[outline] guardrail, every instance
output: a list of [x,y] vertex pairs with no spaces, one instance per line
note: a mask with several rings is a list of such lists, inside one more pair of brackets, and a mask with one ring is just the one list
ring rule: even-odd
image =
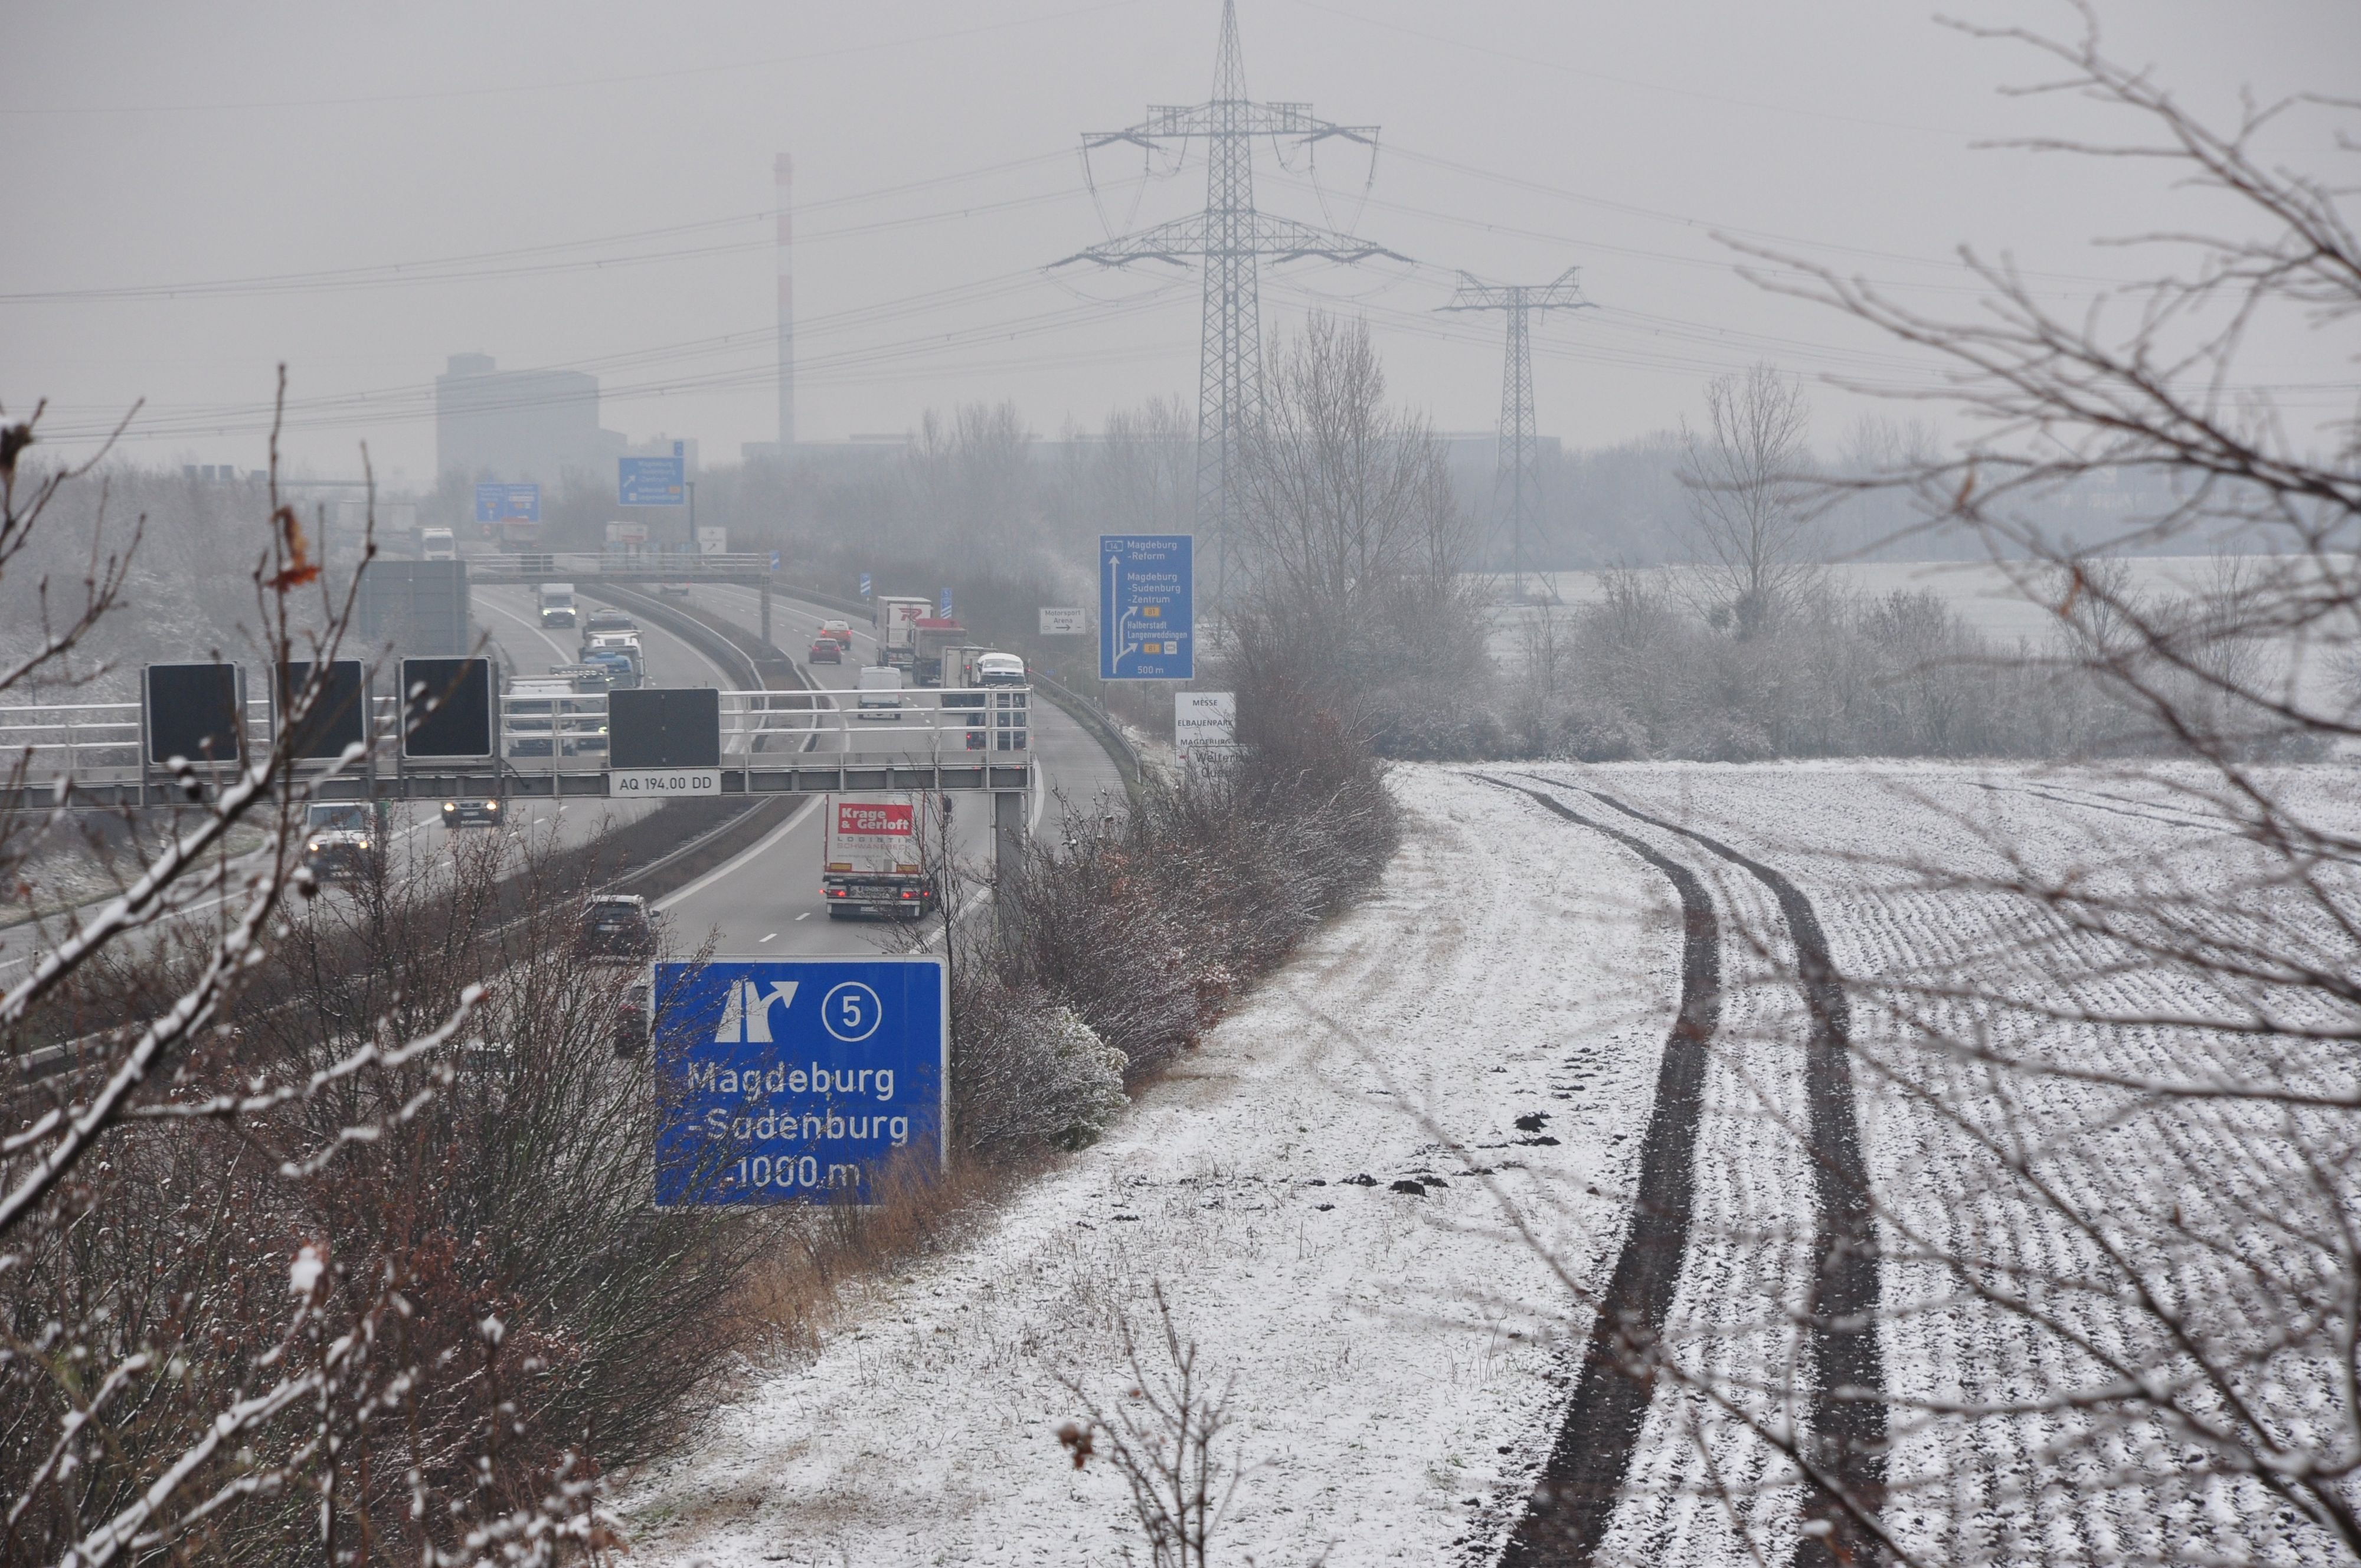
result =
[[1145,764],[1118,723],[1096,703],[1036,670],[1028,674],[1034,685],[1091,733],[1116,765],[1126,796],[1137,806]]
[[[1030,753],[1030,688],[918,689],[871,694],[868,707],[857,692],[719,691],[720,765],[741,768],[764,751],[829,750],[863,764],[884,760],[921,764],[973,762],[975,753]],[[503,695],[500,702],[502,756],[520,773],[595,773],[608,770],[609,696],[586,693],[564,696]],[[766,746],[775,737],[794,746]]]
[[[854,692],[739,690],[719,692],[719,794],[874,788],[1020,789],[1031,786],[1031,689],[1023,687],[871,693],[866,707]],[[372,696],[369,749],[314,791],[320,799],[509,794],[530,795],[609,795],[611,790],[608,693],[502,693],[498,701],[492,757],[425,760],[399,754],[400,708],[393,696]],[[159,785],[159,771],[141,765],[138,703],[0,707],[0,741],[16,758],[15,777],[0,794],[0,805],[37,808],[65,805],[71,795],[95,806],[144,803]],[[248,701],[247,742],[249,756],[263,756],[270,745],[273,718],[268,701]],[[326,763],[299,763],[299,774],[325,773]]]
[[480,553],[463,557],[471,577],[513,577],[521,580],[558,581],[620,576],[652,581],[692,581],[719,577],[770,577],[772,557],[766,553],[703,554],[632,552],[560,552]]
[[[61,773],[100,773],[117,769],[125,778],[137,775],[143,733],[139,702],[0,707],[0,769],[24,768],[27,779],[46,778]],[[249,750],[258,752],[269,746],[273,713],[268,698],[247,698],[245,741]]]

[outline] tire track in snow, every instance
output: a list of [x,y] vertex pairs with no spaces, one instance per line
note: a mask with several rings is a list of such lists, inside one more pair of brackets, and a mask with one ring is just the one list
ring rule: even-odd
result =
[[1573,1397],[1538,1480],[1500,1560],[1501,1568],[1578,1568],[1591,1561],[1612,1519],[1649,1408],[1653,1384],[1626,1368],[1662,1333],[1679,1283],[1693,1210],[1695,1146],[1702,1104],[1707,1053],[1720,1011],[1719,930],[1710,897],[1697,873],[1663,855],[1642,839],[1582,816],[1546,793],[1477,773],[1484,782],[1528,796],[1566,821],[1612,839],[1664,875],[1675,885],[1683,911],[1682,984],[1678,1011],[1663,1052],[1654,1098],[1642,1140],[1631,1223],[1597,1310]]
[[1801,1446],[1815,1480],[1805,1506],[1806,1528],[1826,1527],[1800,1537],[1794,1561],[1797,1568],[1883,1561],[1883,1543],[1854,1514],[1874,1514],[1883,1506],[1887,1422],[1878,1324],[1880,1264],[1869,1181],[1859,1134],[1850,1068],[1850,1012],[1820,923],[1810,902],[1783,873],[1712,838],[1638,810],[1597,790],[1585,790],[1603,804],[1636,820],[1689,839],[1752,874],[1773,894],[1791,934],[1797,956],[1798,983],[1812,1024],[1806,1069],[1815,1184],[1815,1250],[1819,1266],[1807,1326],[1815,1370]]

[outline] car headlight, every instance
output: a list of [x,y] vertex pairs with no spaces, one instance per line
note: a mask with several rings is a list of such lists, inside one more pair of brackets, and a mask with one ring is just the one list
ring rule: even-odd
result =
[[357,841],[357,847],[365,851],[370,848],[370,840],[366,837],[362,837]]
[[322,848],[321,841],[315,839],[307,841],[306,848],[308,852],[317,852]]
[[496,812],[501,809],[501,802],[496,799],[486,802],[485,807],[488,810]]

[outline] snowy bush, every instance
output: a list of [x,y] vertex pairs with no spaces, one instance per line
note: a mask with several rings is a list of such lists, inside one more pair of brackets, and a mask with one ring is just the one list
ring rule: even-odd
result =
[[1021,934],[1013,948],[975,952],[972,962],[1011,991],[1051,997],[1121,1056],[1126,1078],[1150,1069],[1191,1046],[1243,987],[1281,964],[1303,936],[1372,884],[1394,849],[1399,825],[1381,767],[1339,721],[1302,690],[1275,682],[1259,687],[1240,682],[1240,756],[1228,767],[1195,768],[1179,779],[1149,778],[1134,809],[1110,819],[1094,812],[1069,812],[1058,833],[1041,835],[1029,845],[1013,890],[1026,912]]
[[988,975],[962,987],[954,1001],[956,1030],[953,1064],[957,1134],[964,1147],[994,1156],[1042,1147],[1074,1150],[1094,1143],[1129,1102],[1124,1091],[1125,1055],[1101,1038],[1076,1012],[1038,990],[1010,988]]

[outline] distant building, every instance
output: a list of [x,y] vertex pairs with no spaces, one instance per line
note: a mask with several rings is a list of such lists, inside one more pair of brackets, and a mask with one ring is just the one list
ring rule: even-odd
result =
[[461,354],[449,356],[447,372],[436,379],[437,475],[444,482],[465,485],[478,481],[536,482],[555,490],[571,477],[611,487],[623,437],[598,426],[599,387],[596,377],[571,371],[500,371],[490,355]]
[[473,641],[469,585],[464,561],[401,561],[379,560],[361,575],[355,614],[361,657],[373,657],[378,650],[389,647],[400,656],[453,656],[468,654]]

